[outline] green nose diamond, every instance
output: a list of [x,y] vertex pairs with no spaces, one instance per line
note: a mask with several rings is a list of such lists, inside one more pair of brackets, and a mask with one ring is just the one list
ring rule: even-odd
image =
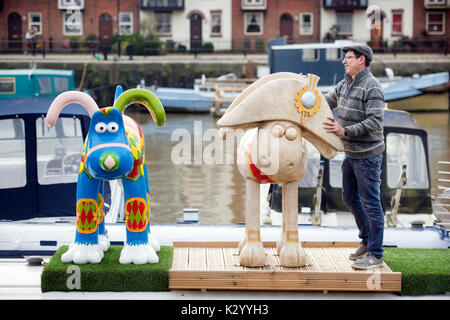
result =
[[103,170],[111,172],[117,169],[120,163],[120,159],[119,159],[118,155],[112,152],[106,152],[101,155],[101,156],[99,161],[100,165]]

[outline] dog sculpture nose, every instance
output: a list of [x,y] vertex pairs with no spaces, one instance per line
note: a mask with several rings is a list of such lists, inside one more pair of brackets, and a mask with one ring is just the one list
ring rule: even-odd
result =
[[112,152],[104,152],[100,157],[99,161],[100,163],[100,167],[105,171],[110,172],[114,171],[118,168],[120,163],[120,159],[119,157],[116,153]]

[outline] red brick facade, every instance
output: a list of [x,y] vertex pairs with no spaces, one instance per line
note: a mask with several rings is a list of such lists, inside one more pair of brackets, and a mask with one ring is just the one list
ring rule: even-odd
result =
[[[286,0],[282,1],[276,0],[266,0],[266,10],[249,10],[243,9],[243,2],[246,0],[232,0],[232,30],[233,48],[241,48],[246,45],[249,49],[253,49],[258,46],[257,42],[264,42],[267,46],[267,41],[283,35],[288,34],[288,42],[316,42],[320,40],[320,0]],[[263,18],[262,31],[258,34],[253,34],[246,32],[245,21],[247,15],[254,13],[261,13]],[[307,14],[312,18],[310,22],[312,26],[311,34],[301,34],[300,29],[301,19],[303,18],[302,13]]]
[[[9,40],[11,37],[11,24],[16,24],[15,28],[16,34],[21,34],[21,39],[25,41],[25,34],[29,26],[30,13],[40,13],[42,33],[37,36],[38,41],[43,40],[48,41],[51,37],[55,43],[61,40],[68,39],[73,34],[64,34],[63,15],[68,10],[58,9],[58,0],[36,1],[38,0],[3,0],[3,9],[0,13],[0,40]],[[97,39],[99,39],[100,29],[100,16],[109,20],[111,35],[118,34],[118,10],[120,5],[120,12],[132,13],[132,32],[138,32],[139,16],[139,0],[129,0],[125,1],[111,0],[84,0],[84,9],[81,10],[82,14],[82,31],[75,35],[81,40],[91,34],[95,34]],[[17,27],[17,19],[20,15],[21,24]]]
[[[425,8],[425,0],[414,0],[413,17],[413,38],[426,38],[434,40],[438,40],[443,38],[447,38],[450,33],[450,8],[440,8],[438,7],[434,9],[429,8]],[[427,20],[430,16],[431,13],[436,18],[435,14],[441,14],[443,15],[444,19],[444,26],[442,32],[437,32],[437,34],[433,34],[433,32],[428,32],[427,27]]]

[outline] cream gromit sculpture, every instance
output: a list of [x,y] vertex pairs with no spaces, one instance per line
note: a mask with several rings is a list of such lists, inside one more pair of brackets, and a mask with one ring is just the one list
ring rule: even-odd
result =
[[323,125],[327,118],[333,116],[327,103],[317,88],[319,77],[311,74],[307,76],[286,72],[280,72],[261,78],[245,89],[233,102],[217,124],[220,128],[219,135],[225,138],[233,133],[235,129],[243,129],[244,133],[239,143],[237,151],[238,168],[246,180],[246,235],[239,244],[240,265],[256,267],[265,265],[265,253],[260,236],[259,183],[274,183],[283,184],[282,193],[282,205],[283,227],[281,236],[277,243],[277,248],[281,265],[287,267],[305,266],[306,255],[298,238],[298,180],[302,180],[306,167],[306,155],[303,137],[311,142],[323,156],[329,159],[335,156],[337,151],[343,151],[343,146],[339,137],[324,130]]

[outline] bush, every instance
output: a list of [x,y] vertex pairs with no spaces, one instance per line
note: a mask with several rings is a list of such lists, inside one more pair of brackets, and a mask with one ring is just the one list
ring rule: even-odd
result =
[[77,36],[70,36],[69,39],[69,47],[74,51],[79,48],[79,40]]
[[[130,45],[134,46],[135,50],[135,55],[161,55],[165,54],[163,43],[156,35],[150,34],[144,36],[138,33],[133,33],[135,34],[124,36],[120,36],[121,46],[122,52],[125,52],[127,46]],[[117,52],[119,35],[114,35],[113,39],[113,49]]]
[[210,42],[205,42],[203,45],[203,51],[205,52],[212,53],[214,49],[214,47],[212,43]]

